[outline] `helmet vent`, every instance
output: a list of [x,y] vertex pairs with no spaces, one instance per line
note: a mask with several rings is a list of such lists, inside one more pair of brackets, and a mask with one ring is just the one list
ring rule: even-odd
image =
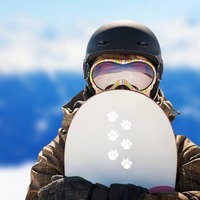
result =
[[110,42],[109,41],[101,40],[99,42],[98,40],[97,46],[106,46],[110,44]]
[[147,42],[143,41],[139,41],[141,42],[137,42],[136,45],[142,48],[147,48],[149,46]]

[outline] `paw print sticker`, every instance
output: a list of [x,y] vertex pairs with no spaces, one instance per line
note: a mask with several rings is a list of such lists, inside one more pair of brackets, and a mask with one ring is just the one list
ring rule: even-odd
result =
[[118,115],[116,111],[110,111],[107,115],[109,121],[114,122],[118,117]]
[[122,146],[125,150],[129,150],[131,148],[132,144],[132,142],[128,139],[124,139],[121,143]]
[[132,163],[127,157],[125,160],[124,158],[122,162],[121,163],[121,164],[124,169],[127,169],[131,168]]
[[117,133],[118,132],[113,130],[109,132],[108,135],[109,140],[114,141],[116,141],[117,137],[118,139],[119,134]]
[[112,160],[116,160],[119,155],[116,150],[111,150],[108,154],[109,159]]
[[121,123],[121,128],[122,126],[123,130],[129,130],[131,127],[132,123],[128,120],[123,120]]

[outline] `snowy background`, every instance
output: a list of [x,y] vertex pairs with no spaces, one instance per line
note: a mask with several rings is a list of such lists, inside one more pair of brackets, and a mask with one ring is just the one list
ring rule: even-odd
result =
[[131,19],[146,24],[157,36],[160,42],[165,66],[162,87],[167,98],[171,100],[175,108],[183,113],[172,124],[176,133],[188,136],[191,140],[200,146],[200,47],[200,14],[199,10],[200,4],[199,0],[182,1],[178,0],[158,1],[154,0],[140,1],[125,0],[122,4],[116,0],[102,1],[60,0],[56,1],[50,0],[39,1],[11,0],[4,1],[0,0],[0,137],[1,141],[0,148],[0,200],[24,200],[29,181],[30,168],[36,160],[38,154],[42,147],[50,142],[56,135],[62,119],[61,107],[78,92],[82,89],[85,83],[82,74],[82,62],[84,58],[86,45],[92,33],[100,26],[109,21],[120,19]]

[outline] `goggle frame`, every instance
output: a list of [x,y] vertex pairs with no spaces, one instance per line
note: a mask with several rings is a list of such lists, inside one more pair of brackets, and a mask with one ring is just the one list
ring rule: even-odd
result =
[[[149,95],[151,91],[152,90],[157,78],[157,74],[154,66],[151,62],[144,58],[138,58],[140,59],[135,58],[133,59],[100,59],[95,62],[94,63],[91,68],[90,71],[89,78],[93,88],[96,92],[97,93],[99,93],[106,90],[104,89],[102,89],[96,85],[93,79],[93,71],[97,65],[102,64],[100,63],[112,62],[121,65],[130,64],[135,62],[139,62],[144,63],[151,67],[152,71],[153,69],[154,76],[152,77],[154,77],[150,85],[145,88],[141,90],[136,90],[139,92],[143,94]],[[128,84],[126,85],[130,90],[134,91],[135,91],[135,89],[133,90],[133,87],[129,86],[132,84]],[[114,82],[113,84],[115,84]]]

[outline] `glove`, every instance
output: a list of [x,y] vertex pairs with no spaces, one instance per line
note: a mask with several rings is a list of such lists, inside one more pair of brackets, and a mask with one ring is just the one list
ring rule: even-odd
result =
[[101,184],[97,184],[99,183],[93,185],[93,189],[92,193],[91,198],[90,200],[108,200],[109,192],[109,188]]
[[90,182],[80,177],[67,177],[59,176],[55,176],[51,179],[53,180],[51,183],[39,190],[38,197],[39,197],[38,200],[76,200],[80,199],[82,200],[86,200],[90,199],[91,194],[93,186],[94,185]]
[[59,175],[57,175],[52,177],[52,182],[46,186],[39,190],[38,196],[39,196],[38,200],[132,200],[130,199],[142,200],[148,192],[148,190],[139,186],[137,186],[130,184],[112,184],[109,188],[103,185],[96,183],[98,184],[93,184],[90,182],[80,177],[66,177]]
[[131,184],[112,184],[110,185],[109,200],[140,200],[144,199],[144,198],[148,192],[148,190],[147,189],[140,186],[138,186]]
[[38,200],[107,200],[108,198],[108,194],[109,190],[106,186],[99,184],[93,184],[90,182],[80,177],[65,177],[61,175],[56,175],[51,178],[52,182],[46,186],[39,190],[38,196],[39,196]]

